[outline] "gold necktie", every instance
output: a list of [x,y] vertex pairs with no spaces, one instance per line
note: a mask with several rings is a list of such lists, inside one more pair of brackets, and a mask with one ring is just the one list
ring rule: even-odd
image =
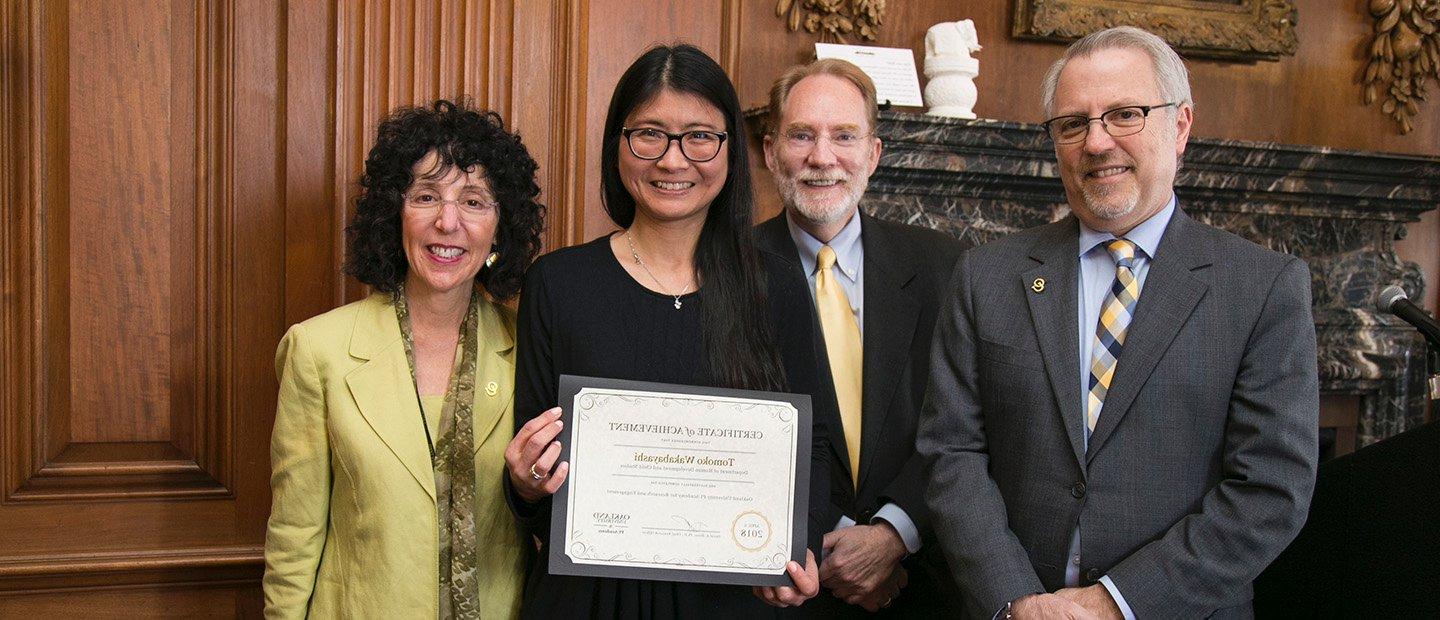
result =
[[1116,263],[1116,277],[1103,303],[1093,345],[1086,418],[1087,435],[1093,432],[1113,378],[1140,292],[1140,287],[1133,271],[1136,255],[1136,245],[1127,239],[1114,239],[1106,243],[1106,248]]
[[834,250],[827,245],[821,248],[817,256],[818,270],[816,277],[816,302],[838,402],[853,483],[858,486],[858,473],[861,441],[862,405],[862,343],[861,334],[847,297],[832,273],[836,260]]

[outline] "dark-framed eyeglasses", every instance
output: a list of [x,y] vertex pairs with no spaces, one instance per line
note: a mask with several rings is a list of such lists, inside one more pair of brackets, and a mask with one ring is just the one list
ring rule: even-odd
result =
[[679,133],[670,133],[654,128],[627,128],[620,130],[630,151],[635,157],[645,160],[658,160],[665,156],[672,142],[678,142],[683,156],[691,162],[700,163],[711,161],[718,156],[721,146],[727,138],[727,132],[704,130],[695,130]]
[[1149,106],[1124,106],[1109,110],[1097,117],[1087,117],[1080,115],[1059,116],[1045,121],[1043,125],[1051,139],[1057,144],[1069,144],[1081,142],[1087,137],[1092,123],[1098,120],[1109,135],[1116,138],[1132,135],[1143,131],[1149,113],[1154,110],[1172,106],[1179,106],[1179,101]]

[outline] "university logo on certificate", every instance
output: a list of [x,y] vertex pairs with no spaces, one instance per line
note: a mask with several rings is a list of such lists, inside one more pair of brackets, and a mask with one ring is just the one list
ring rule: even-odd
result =
[[562,458],[570,462],[570,475],[554,497],[551,527],[550,573],[559,574],[746,585],[793,585],[784,568],[790,559],[804,564],[811,441],[811,403],[808,395],[690,386],[561,375],[558,398],[567,418],[561,437]]

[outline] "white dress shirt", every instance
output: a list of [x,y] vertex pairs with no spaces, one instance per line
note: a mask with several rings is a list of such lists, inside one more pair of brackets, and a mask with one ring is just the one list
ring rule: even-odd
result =
[[[815,293],[815,280],[818,269],[818,252],[825,245],[829,245],[836,254],[835,279],[845,293],[863,337],[864,327],[864,307],[863,283],[864,249],[862,241],[860,217],[857,212],[828,244],[817,239],[799,227],[787,209],[785,220],[791,236],[797,248],[802,267],[807,275],[807,282],[813,302]],[[870,523],[882,520],[888,522],[900,536],[908,553],[913,554],[921,548],[921,538],[913,521],[904,510],[894,503],[887,503],[876,512]],[[847,516],[842,516],[833,529],[837,530],[855,525],[855,521]]]

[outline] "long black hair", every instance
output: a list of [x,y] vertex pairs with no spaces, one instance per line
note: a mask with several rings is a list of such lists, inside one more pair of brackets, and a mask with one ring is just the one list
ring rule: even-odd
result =
[[628,228],[635,218],[636,202],[620,180],[619,165],[620,133],[628,115],[664,90],[695,95],[715,106],[724,115],[729,144],[727,151],[728,175],[719,193],[711,203],[695,249],[694,262],[702,285],[699,291],[702,339],[711,379],[724,386],[749,389],[784,390],[787,384],[769,318],[765,283],[752,233],[753,195],[741,108],[733,85],[720,66],[700,49],[688,44],[653,47],[638,58],[621,77],[612,96],[604,128],[602,151],[602,194],[606,212],[619,227]]

